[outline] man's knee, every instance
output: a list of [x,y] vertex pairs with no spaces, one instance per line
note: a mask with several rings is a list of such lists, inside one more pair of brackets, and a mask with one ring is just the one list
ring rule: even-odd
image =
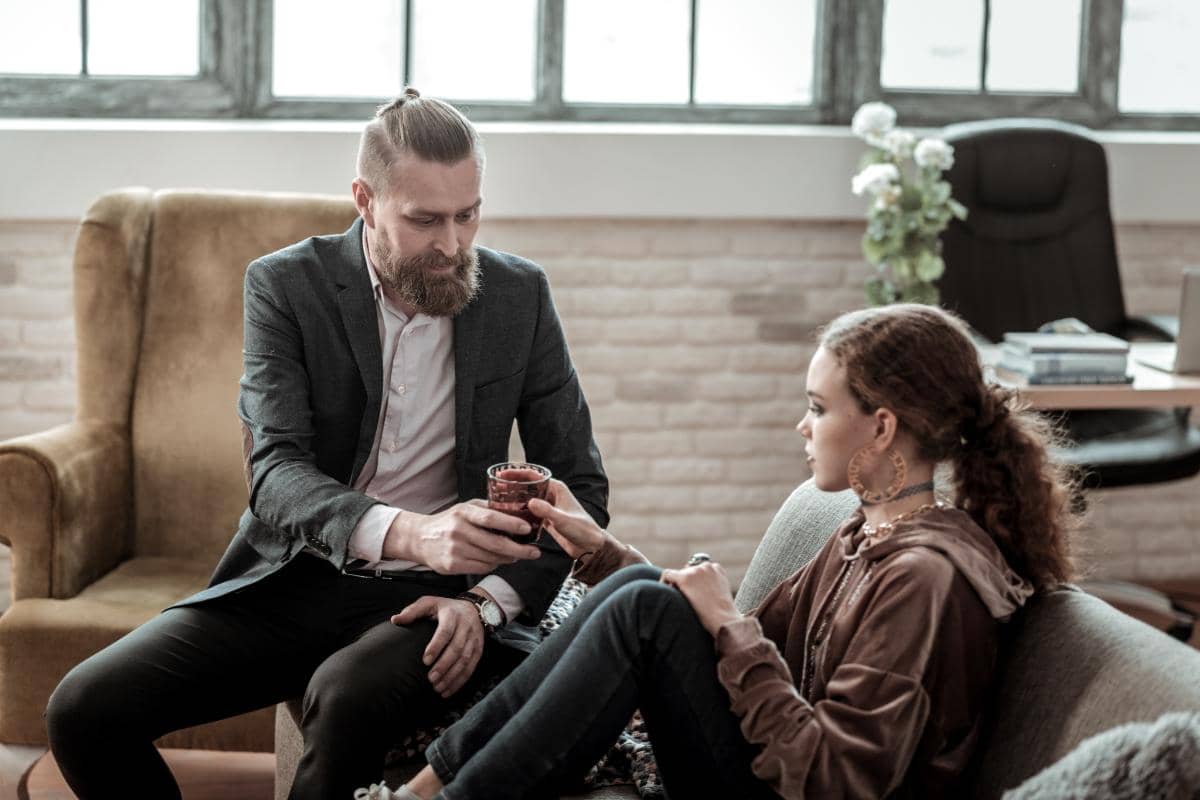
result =
[[120,706],[117,694],[107,680],[93,657],[76,666],[62,679],[49,698],[45,714],[48,734],[51,746],[69,745],[76,736],[94,737],[96,730],[107,730]]

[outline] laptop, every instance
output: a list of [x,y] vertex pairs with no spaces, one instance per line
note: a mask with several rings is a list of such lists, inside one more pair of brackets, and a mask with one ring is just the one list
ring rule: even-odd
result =
[[1152,353],[1137,355],[1137,361],[1151,367],[1173,373],[1200,373],[1200,267],[1186,267],[1183,272],[1183,280],[1179,316],[1179,330],[1177,340],[1175,344]]

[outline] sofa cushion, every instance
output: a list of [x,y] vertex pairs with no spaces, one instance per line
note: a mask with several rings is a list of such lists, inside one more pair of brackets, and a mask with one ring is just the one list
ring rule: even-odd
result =
[[1076,589],[1063,589],[1033,598],[1011,624],[1007,661],[1001,667],[992,728],[984,742],[976,782],[977,797],[997,797],[1070,752],[1084,739],[1122,723],[1153,720],[1168,712],[1200,709],[1200,653],[1145,624],[1124,615],[1102,601]]
[[[43,716],[48,698],[63,676],[74,666],[153,617],[170,604],[201,589],[207,582],[211,568],[207,563],[171,558],[144,557],[127,560],[71,599],[28,598],[16,602],[0,619],[0,742],[45,745],[46,734]],[[170,734],[159,742],[168,747],[258,751],[272,750],[272,714],[268,708],[254,714]]]
[[811,560],[839,526],[861,503],[852,490],[834,493],[820,491],[809,479],[794,490],[777,512],[756,550],[736,595],[736,606],[744,613],[749,612],[777,585]]

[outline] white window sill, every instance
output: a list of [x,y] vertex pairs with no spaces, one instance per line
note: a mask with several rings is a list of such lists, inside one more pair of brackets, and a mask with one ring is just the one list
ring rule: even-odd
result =
[[[859,219],[866,202],[850,194],[849,183],[864,146],[843,127],[578,123],[481,123],[480,128],[489,157],[484,193],[486,214],[502,218],[648,218]],[[114,187],[197,188],[349,194],[360,126],[353,122],[0,119],[0,219],[78,219],[95,197]],[[1099,134],[1109,151],[1114,213],[1118,222],[1191,223],[1200,218],[1200,195],[1191,188],[1200,184],[1200,133],[1108,132]]]

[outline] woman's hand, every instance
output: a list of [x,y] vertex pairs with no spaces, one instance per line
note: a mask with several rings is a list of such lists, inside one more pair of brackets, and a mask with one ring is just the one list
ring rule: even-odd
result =
[[605,531],[591,518],[564,483],[552,478],[549,482],[548,501],[537,499],[530,500],[528,507],[534,515],[544,520],[545,528],[559,544],[567,555],[575,559],[585,554],[598,552],[605,540]]
[[680,590],[691,605],[704,628],[715,638],[717,633],[724,624],[738,619],[742,616],[734,604],[731,586],[724,569],[716,562],[709,561],[679,570],[663,570],[661,581]]

